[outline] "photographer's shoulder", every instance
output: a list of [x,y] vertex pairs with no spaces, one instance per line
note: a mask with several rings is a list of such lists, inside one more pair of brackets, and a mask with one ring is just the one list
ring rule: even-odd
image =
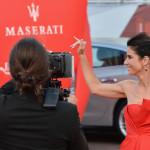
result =
[[61,112],[61,114],[63,114],[65,116],[70,116],[70,117],[75,114],[77,113],[77,106],[76,105],[71,103],[67,101],[59,101],[57,105],[57,111]]

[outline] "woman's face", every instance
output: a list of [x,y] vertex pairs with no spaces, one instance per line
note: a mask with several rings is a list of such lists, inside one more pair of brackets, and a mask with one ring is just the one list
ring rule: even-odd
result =
[[141,58],[136,54],[134,50],[133,51],[131,47],[128,47],[127,52],[126,58],[124,62],[125,65],[127,65],[128,71],[128,73],[132,75],[136,75],[142,71],[143,69],[143,62]]

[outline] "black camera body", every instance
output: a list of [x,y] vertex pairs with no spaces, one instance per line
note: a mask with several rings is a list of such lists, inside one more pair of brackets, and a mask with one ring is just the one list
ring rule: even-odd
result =
[[68,95],[69,97],[70,91],[67,89],[65,89],[61,88],[61,81],[57,80],[57,78],[71,78],[73,73],[73,57],[70,53],[64,52],[51,52],[53,53],[48,53],[49,59],[49,65],[50,75],[50,79],[48,83],[48,87],[45,92],[45,96],[44,100],[43,107],[54,109],[55,109],[57,104],[58,100],[67,100]]
[[72,77],[73,67],[73,62],[72,55],[70,53],[66,52],[51,52],[53,53],[48,53],[49,59],[49,67],[51,74],[51,78],[68,78]]

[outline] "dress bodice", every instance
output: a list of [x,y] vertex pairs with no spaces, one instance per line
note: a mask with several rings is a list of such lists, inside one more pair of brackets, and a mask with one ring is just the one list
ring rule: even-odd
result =
[[121,150],[150,150],[150,100],[144,98],[142,104],[129,104],[125,107],[124,114],[126,125],[127,135],[125,139],[121,145]]

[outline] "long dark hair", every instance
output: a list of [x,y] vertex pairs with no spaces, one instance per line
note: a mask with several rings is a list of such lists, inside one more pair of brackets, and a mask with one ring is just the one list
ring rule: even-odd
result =
[[48,55],[45,49],[42,44],[35,39],[33,38],[23,38],[17,43],[16,43],[11,52],[9,62],[10,72],[16,83],[16,86],[20,94],[24,93],[33,92],[38,98],[40,101],[43,93],[43,87],[48,79],[49,77],[48,64]]

